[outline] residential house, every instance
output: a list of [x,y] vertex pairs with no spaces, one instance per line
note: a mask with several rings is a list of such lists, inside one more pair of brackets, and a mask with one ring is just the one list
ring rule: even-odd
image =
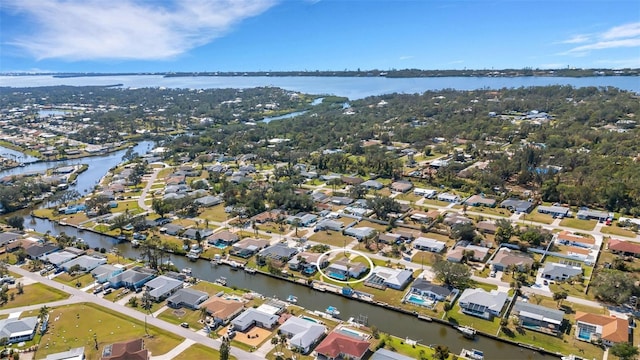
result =
[[337,231],[341,231],[344,225],[342,222],[329,219],[325,219],[317,223],[315,229],[316,231],[327,230]]
[[403,180],[399,180],[401,181],[396,181],[391,184],[390,187],[391,190],[396,192],[405,193],[412,189],[413,188],[413,184],[411,182]]
[[386,287],[398,290],[403,290],[413,278],[413,273],[411,270],[390,268],[382,266],[375,266],[371,274],[365,282],[365,285],[383,289]]
[[594,210],[583,208],[578,211],[576,215],[577,219],[588,220],[597,220],[601,222],[605,222],[606,220],[614,218],[614,213],[602,211]]
[[568,207],[558,206],[557,205],[551,206],[546,206],[540,205],[542,206],[538,206],[537,211],[540,213],[553,215],[551,216],[561,218],[567,217],[570,217],[571,215],[570,209]]
[[29,341],[33,339],[35,335],[38,322],[38,318],[34,316],[21,319],[15,318],[0,319],[0,339],[6,339],[7,344],[11,344]]
[[108,280],[109,283],[112,288],[116,288],[125,287],[131,289],[139,289],[146,283],[155,277],[155,271],[153,270],[140,267],[134,267],[114,276]]
[[582,268],[578,266],[574,266],[570,265],[557,263],[553,262],[546,262],[541,274],[544,279],[548,279],[552,280],[563,281],[576,276],[581,276],[583,272]]
[[461,262],[466,252],[466,253],[470,254],[470,258],[466,259],[469,260],[479,262],[484,262],[489,252],[489,248],[469,244],[467,241],[465,244],[456,245],[453,249],[447,252],[446,257],[448,261],[457,263]]
[[450,212],[445,214],[443,221],[444,224],[451,227],[458,225],[471,224],[472,220],[466,217],[453,212]]
[[401,243],[402,241],[401,236],[398,234],[390,233],[386,233],[378,236],[378,242],[381,243],[392,245],[393,244]]
[[411,284],[410,288],[409,293],[419,295],[437,301],[444,301],[448,299],[453,295],[457,293],[457,290],[453,289],[453,288],[435,284],[430,281],[423,278],[418,278]]
[[364,273],[368,271],[368,267],[361,263],[353,263],[346,261],[336,261],[328,266],[325,271],[328,276],[340,280],[346,280],[349,278],[357,278],[361,277]]
[[262,239],[249,238],[245,238],[234,244],[231,253],[232,255],[244,258],[248,258],[252,256],[269,245],[269,241]]
[[277,243],[264,249],[259,254],[262,259],[271,259],[285,263],[289,261],[298,251],[296,248],[290,248],[287,244],[281,243]]
[[318,217],[317,215],[306,213],[300,213],[293,216],[289,216],[287,219],[287,223],[291,224],[295,224],[297,220],[297,222],[298,226],[305,227],[311,226],[313,223],[317,221]]
[[160,227],[160,232],[164,232],[168,235],[177,236],[184,229],[181,225],[174,224],[168,223],[170,224],[165,224],[161,229]]
[[107,263],[107,259],[104,257],[98,257],[87,255],[83,255],[67,262],[63,263],[61,267],[66,271],[69,272],[71,268],[75,266],[79,266],[82,271],[87,272],[91,271],[98,267],[98,266],[103,265]]
[[441,193],[437,195],[437,200],[446,202],[455,203],[459,203],[461,200],[461,198],[457,195],[450,193],[448,193],[444,192],[446,193]]
[[440,253],[445,249],[446,243],[432,239],[427,238],[423,237],[418,237],[413,241],[412,245],[415,249],[423,251],[427,251],[436,253]]
[[616,239],[611,238],[608,243],[608,249],[612,252],[619,255],[628,256],[640,257],[640,244],[638,243]]
[[60,267],[64,263],[69,261],[77,257],[77,255],[73,253],[66,251],[59,251],[46,255],[40,256],[40,260],[44,262],[55,266],[56,267]]
[[[328,256],[324,256],[320,253],[301,252],[288,261],[288,265],[291,270],[303,270],[309,267],[317,268],[315,267],[325,268],[329,264],[328,260]],[[318,264],[318,259],[319,261],[322,257],[322,263]]]
[[212,317],[216,323],[221,324],[225,324],[229,322],[244,310],[244,304],[243,302],[230,299],[226,299],[219,297],[213,297],[209,299],[200,305],[207,309],[207,313]]
[[556,336],[560,334],[560,328],[562,324],[565,313],[562,311],[518,300],[516,301],[511,314],[518,317],[519,326],[536,331]]
[[225,230],[212,234],[207,237],[207,241],[210,245],[217,246],[229,246],[235,243],[240,239],[238,235],[227,230]]
[[383,184],[377,181],[373,180],[367,180],[360,184],[362,186],[368,189],[379,190],[383,188],[384,186]]
[[329,360],[335,360],[348,358],[354,360],[362,360],[368,352],[370,344],[368,341],[365,341],[358,338],[346,335],[340,332],[333,331],[316,347],[315,352],[320,355]]
[[414,190],[414,194],[420,196],[422,196],[426,198],[432,198],[437,194],[437,190],[420,188],[415,188]]
[[134,340],[107,345],[103,348],[101,360],[147,360],[151,358],[148,350],[144,348],[144,342],[142,338]]
[[368,227],[351,227],[349,228],[348,228],[343,231],[345,235],[352,236],[359,240],[362,240],[374,234],[376,230],[374,228]]
[[354,176],[341,176],[341,180],[344,184],[351,185],[353,186],[362,184],[364,181],[362,178]]
[[585,248],[592,248],[596,249],[597,247],[596,243],[594,238],[590,237],[585,237],[576,235],[568,231],[562,231],[556,235],[556,242],[561,245],[567,245],[580,247]]
[[0,233],[0,246],[4,246],[21,238],[22,236],[18,234],[11,232],[4,232]]
[[45,357],[45,360],[84,360],[86,359],[85,355],[85,351],[84,347],[76,347],[78,348],[73,348],[69,350],[57,353],[49,354]]
[[37,259],[44,256],[51,254],[60,250],[58,246],[54,244],[50,243],[46,243],[44,244],[35,244],[26,248],[25,250],[26,254],[29,259]]
[[206,196],[198,198],[193,202],[205,207],[209,207],[217,205],[222,203],[223,201],[222,197],[209,195],[210,196]]
[[179,288],[174,294],[167,298],[167,305],[172,308],[180,308],[185,307],[190,309],[195,310],[199,309],[201,303],[205,302],[210,296],[205,292],[200,291],[189,288]]
[[426,212],[418,211],[413,211],[410,217],[411,220],[422,223],[430,222],[436,219],[440,214],[437,210],[431,210],[431,211],[424,213]]
[[501,247],[495,255],[491,261],[492,269],[496,271],[504,271],[510,266],[514,266],[521,270],[523,270],[528,267],[530,269],[534,262],[534,259],[526,253],[506,247]]
[[495,223],[490,221],[481,221],[476,224],[476,229],[482,233],[491,234],[495,234],[497,231],[497,227]]
[[289,338],[289,345],[299,350],[302,354],[306,354],[310,352],[315,344],[317,344],[327,330],[326,327],[317,323],[297,317],[290,317],[279,327],[279,332]]
[[477,207],[481,206],[490,207],[495,207],[496,203],[496,199],[487,198],[481,195],[474,195],[470,197],[464,202],[466,205]]
[[178,290],[183,288],[184,284],[183,281],[170,277],[163,275],[161,275],[147,282],[145,285],[149,292],[149,296],[155,301],[158,302],[168,297],[174,293]]
[[628,320],[618,318],[611,316],[599,315],[577,311],[575,316],[576,322],[576,338],[580,340],[589,342],[601,340],[605,346],[612,346],[617,343],[626,342],[629,340],[629,325]]
[[273,210],[265,211],[252,217],[251,220],[252,221],[258,224],[263,224],[269,222],[275,222],[278,218],[280,216],[284,216],[284,212],[280,210],[275,209]]
[[210,229],[199,229],[189,228],[183,232],[181,236],[193,240],[197,240],[198,238],[198,232],[200,235],[200,239],[204,239],[211,235],[214,231]]
[[101,284],[106,282],[115,276],[123,272],[124,272],[124,267],[118,267],[108,264],[104,264],[106,265],[101,265],[92,270],[91,273],[96,282]]
[[500,207],[506,208],[513,212],[518,213],[529,213],[535,207],[535,203],[532,201],[523,200],[512,198],[502,201]]
[[413,360],[414,358],[408,356],[402,355],[394,351],[389,350],[384,348],[381,348],[375,351],[369,359],[370,360]]
[[250,308],[241,313],[241,314],[231,321],[234,330],[244,332],[250,328],[255,325],[268,330],[273,328],[278,322],[279,316],[271,313],[264,312],[254,308]]
[[351,197],[332,196],[330,200],[334,205],[349,205],[354,202],[354,199],[350,198]]
[[496,290],[492,290],[488,292],[483,289],[479,288],[477,289],[465,289],[461,295],[458,302],[462,312],[466,314],[475,316],[489,320],[496,316],[500,316],[500,315],[508,297],[507,293]]

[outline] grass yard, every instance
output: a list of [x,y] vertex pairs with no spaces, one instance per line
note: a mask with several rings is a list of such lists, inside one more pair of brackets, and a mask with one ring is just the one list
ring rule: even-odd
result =
[[[424,345],[418,344],[414,346],[406,344],[404,340],[396,337],[385,334],[380,334],[380,341],[378,341],[378,344],[384,340],[384,348],[398,353],[409,357],[415,359],[430,359],[434,357],[435,352],[433,348]],[[448,358],[453,359],[455,358],[453,354],[450,354]]]
[[[90,273],[82,274],[76,276],[72,276],[67,273],[62,273],[54,278],[54,281],[62,283],[67,285],[71,287],[83,288],[93,283],[94,279]],[[80,283],[79,287],[77,285],[78,281]]]
[[446,207],[450,205],[451,203],[435,199],[431,199],[425,198],[423,202],[423,204],[428,206],[429,205],[440,207]]
[[[220,353],[218,350],[207,347],[201,344],[193,344],[188,348],[177,356],[172,359],[175,360],[199,360],[220,359]],[[233,360],[237,359],[234,356],[230,355],[229,359]]]
[[510,217],[512,213],[508,210],[504,208],[497,208],[485,207],[481,206],[479,207],[468,207],[467,212],[472,213],[478,213],[490,215],[500,216],[505,217]]
[[538,223],[551,224],[554,220],[552,216],[551,215],[539,213],[535,211],[533,211],[529,214],[523,214],[520,218],[523,222],[527,221],[538,222]]
[[178,325],[184,322],[188,323],[190,328],[193,329],[199,330],[203,328],[203,325],[198,322],[201,318],[201,312],[198,310],[193,310],[185,308],[176,309],[169,308],[163,312],[157,317],[168,322]]
[[83,222],[87,221],[89,219],[84,212],[80,213],[79,213],[71,215],[65,215],[65,217],[61,219],[60,220],[69,224],[78,225]]
[[[50,324],[48,332],[40,339],[40,345],[35,358],[43,358],[50,354],[65,351],[72,347],[84,346],[87,359],[95,359],[99,357],[99,353],[106,345],[116,342],[125,341],[146,336],[144,323],[134,319],[126,317],[119,313],[90,303],[81,303],[56,308],[50,312]],[[184,339],[176,335],[152,326],[146,326],[151,337],[145,337],[145,346],[155,355],[162,355],[175,347]],[[94,347],[94,333],[98,342],[98,352]]]
[[226,221],[228,218],[228,214],[224,210],[224,204],[220,204],[206,209],[197,216],[202,219],[211,221],[220,222]]
[[564,226],[582,230],[589,231],[593,230],[598,222],[595,220],[585,220],[570,218],[565,218],[560,221],[560,226]]
[[385,225],[364,220],[358,223],[358,227],[370,227],[374,229],[380,233],[385,233],[388,226],[389,225]]
[[339,247],[344,247],[346,243],[347,245],[356,240],[351,237],[343,235],[339,232],[331,231],[326,231],[322,230],[324,231],[319,231],[310,237],[309,240],[322,243],[327,245]]
[[636,237],[636,233],[632,231],[613,225],[611,226],[603,226],[600,231],[601,233],[606,234],[620,236],[624,237],[635,238]]
[[431,252],[425,251],[416,251],[413,256],[411,260],[414,263],[423,265],[428,266],[432,266],[436,263],[438,259],[442,259],[442,256]]
[[9,300],[9,302],[1,306],[0,309],[5,309],[52,302],[66,299],[70,296],[65,292],[49,287],[40,283],[36,283],[23,286],[24,294],[17,294],[17,290],[15,288],[9,290],[9,296],[14,293],[14,300]]
[[500,326],[500,318],[494,316],[493,320],[486,320],[478,317],[466,315],[461,312],[460,306],[456,303],[451,310],[445,313],[445,320],[446,320],[455,325],[463,325],[470,326],[479,331],[490,334],[495,335],[498,330]]

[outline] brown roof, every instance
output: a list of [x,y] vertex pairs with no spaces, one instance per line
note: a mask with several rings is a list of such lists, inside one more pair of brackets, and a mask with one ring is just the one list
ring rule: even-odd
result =
[[234,248],[239,248],[243,249],[253,245],[261,249],[268,245],[269,241],[262,239],[250,238],[246,238],[241,240],[233,245]]
[[206,308],[209,314],[220,319],[227,320],[235,314],[244,309],[244,303],[237,301],[233,300],[229,300],[217,297],[212,297],[201,305]]
[[628,321],[626,320],[610,316],[599,315],[577,311],[576,314],[576,320],[585,323],[602,326],[602,339],[610,341],[615,343],[628,341]]
[[640,254],[640,244],[622,240],[616,239],[610,239],[608,243],[608,247],[610,250],[622,252],[627,253]]
[[364,182],[363,178],[347,176],[342,176],[341,179],[342,182],[346,184],[353,185],[358,185]]
[[371,344],[366,341],[356,339],[336,332],[332,332],[317,346],[316,351],[317,353],[330,358],[336,358],[339,354],[344,354],[358,358],[360,358],[365,354]]
[[476,224],[476,228],[480,230],[483,230],[487,232],[494,232],[494,234],[497,230],[497,226],[493,223],[488,221],[481,221]]
[[586,255],[590,254],[590,250],[583,248],[575,246],[568,246],[568,252],[570,252],[578,254]]
[[589,238],[575,235],[572,233],[567,231],[563,231],[558,234],[558,239],[571,242],[575,242],[587,244],[595,244],[595,240],[593,238]]
[[494,257],[492,263],[502,264],[504,266],[515,265],[519,266],[532,265],[534,260],[527,254],[517,250],[513,250],[505,247],[502,247]]
[[227,230],[224,230],[217,233],[215,233],[209,236],[210,239],[220,239],[226,241],[235,241],[239,239],[238,235]]
[[143,339],[137,339],[126,342],[116,343],[107,346],[103,349],[102,360],[149,360],[149,353],[144,347]]

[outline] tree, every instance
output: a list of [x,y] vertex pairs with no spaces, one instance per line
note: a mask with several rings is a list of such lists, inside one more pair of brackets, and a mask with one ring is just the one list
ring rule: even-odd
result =
[[462,224],[456,224],[452,226],[450,237],[456,240],[460,240],[473,241],[475,234],[475,229],[473,225],[469,223],[464,223]]
[[165,214],[169,213],[172,209],[171,205],[167,202],[165,200],[159,199],[153,199],[152,202],[152,208],[160,217],[164,217]]
[[467,286],[469,282],[471,274],[469,269],[466,265],[447,261],[443,260],[439,260],[434,264],[433,269],[438,279],[448,285],[458,288],[463,288]]
[[24,218],[16,215],[17,216],[12,216],[6,219],[7,224],[19,230],[23,230],[24,228]]
[[437,345],[434,349],[434,359],[439,360],[445,360],[448,358],[449,354],[449,349],[447,346],[441,345]]
[[367,203],[368,207],[372,209],[378,219],[383,220],[389,220],[388,215],[391,213],[396,213],[400,212],[401,206],[397,201],[392,198],[388,197],[377,196],[372,199],[367,199]]
[[568,296],[568,293],[565,291],[559,291],[557,292],[553,292],[553,300],[557,302],[558,308],[564,299],[565,300]]
[[596,298],[604,302],[619,305],[627,302],[632,295],[640,295],[640,290],[635,285],[635,278],[624,272],[617,270],[600,270],[595,276],[591,283],[591,287]]
[[130,298],[129,298],[128,302],[129,306],[134,307],[132,308],[137,308],[138,306],[138,298],[134,296]]
[[42,306],[39,311],[38,318],[40,321],[44,321],[48,316],[49,312],[50,309],[45,305],[46,306]]
[[616,356],[621,360],[631,360],[635,359],[639,352],[638,348],[632,344],[628,342],[620,342],[622,343],[617,343],[613,346],[612,346],[610,350],[612,354]]
[[495,238],[498,243],[507,243],[513,235],[514,231],[512,224],[509,220],[505,219],[500,219],[496,221],[497,230],[496,231]]

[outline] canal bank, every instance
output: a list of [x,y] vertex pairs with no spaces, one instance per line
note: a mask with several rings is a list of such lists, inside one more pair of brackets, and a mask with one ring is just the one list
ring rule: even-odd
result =
[[[375,301],[368,301],[328,291],[318,291],[308,284],[260,271],[253,274],[224,265],[213,265],[207,259],[200,259],[194,262],[190,261],[184,256],[168,253],[166,258],[180,269],[191,268],[194,277],[211,282],[220,277],[226,277],[228,286],[246,289],[260,293],[265,296],[285,299],[291,294],[298,298],[297,304],[309,310],[324,311],[329,305],[340,309],[344,319],[351,317],[365,319],[369,326],[376,326],[380,331],[404,338],[417,341],[426,345],[446,345],[454,353],[459,353],[464,348],[474,348],[484,351],[486,359],[511,359],[515,358],[530,359],[555,358],[560,356],[541,349],[534,349],[524,344],[519,344],[488,334],[482,334],[471,340],[466,338],[448,322],[437,318],[431,319],[406,310]],[[80,229],[74,226],[57,224],[47,219],[26,217],[25,225],[41,233],[59,234],[63,232],[70,236],[82,238],[91,248],[117,248],[122,256],[133,259],[141,258],[141,251],[133,248],[129,242],[120,243],[113,237],[102,234],[89,229]]]

